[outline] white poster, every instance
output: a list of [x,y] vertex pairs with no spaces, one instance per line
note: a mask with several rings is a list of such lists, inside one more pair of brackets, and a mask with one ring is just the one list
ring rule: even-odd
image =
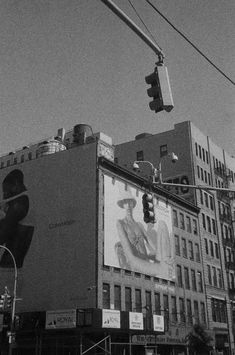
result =
[[155,315],[154,313],[153,318],[153,325],[154,331],[160,332],[164,332],[164,317],[160,315]]
[[105,328],[119,328],[121,327],[120,318],[120,311],[116,310],[103,309],[102,312],[102,327]]
[[172,234],[172,228],[171,207],[162,200],[154,195],[154,206],[156,223],[145,223],[143,217],[143,212],[142,197],[145,192],[120,180],[108,176],[104,176],[104,264],[111,266],[121,268],[165,279],[172,280],[175,278],[175,261],[174,244]]
[[144,329],[143,324],[143,315],[142,313],[134,312],[129,312],[129,329],[139,330],[143,330]]
[[46,314],[46,323],[45,328],[48,329],[56,329],[75,328],[76,326],[76,309],[72,309],[70,310],[65,310],[47,311]]

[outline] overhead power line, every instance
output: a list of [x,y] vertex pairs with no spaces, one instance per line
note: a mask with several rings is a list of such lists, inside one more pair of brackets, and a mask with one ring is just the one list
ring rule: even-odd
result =
[[139,19],[145,28],[146,30],[149,34],[152,39],[158,46],[161,50],[162,50],[162,49],[157,42],[156,39],[149,29],[144,21],[141,17],[134,5],[132,4],[131,0],[128,0],[129,3],[133,9]]
[[204,54],[203,53],[199,48],[195,45],[179,30],[158,10],[149,0],[146,0],[149,5],[168,23],[171,27],[185,39],[189,44],[202,56],[218,71],[229,81],[234,85],[235,85],[235,82],[230,78],[217,66]]

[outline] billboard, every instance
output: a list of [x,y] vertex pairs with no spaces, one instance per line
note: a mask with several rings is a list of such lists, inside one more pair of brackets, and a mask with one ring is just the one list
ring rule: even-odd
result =
[[[71,309],[81,306],[93,306],[93,298],[87,294],[87,287],[95,284],[95,273],[96,267],[94,263],[95,256],[96,234],[96,145],[89,144],[80,147],[35,159],[11,166],[0,170],[0,244],[11,251],[14,256],[18,270],[17,297],[22,298],[22,302],[17,302],[17,310],[34,310]],[[0,248],[0,293],[6,284],[12,293],[14,269],[13,261],[9,252],[3,248]]]
[[156,219],[156,223],[145,223],[143,219],[143,213],[142,198],[144,191],[125,182],[110,176],[104,175],[104,261],[105,265],[121,268],[153,276],[165,279],[171,280],[175,279],[175,260],[174,245],[172,233],[172,226],[171,207],[163,201],[154,196],[154,207]]

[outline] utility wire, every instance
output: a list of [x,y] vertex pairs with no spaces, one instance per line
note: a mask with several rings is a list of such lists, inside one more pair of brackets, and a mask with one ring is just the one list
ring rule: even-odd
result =
[[234,85],[235,85],[235,82],[231,79],[220,69],[205,55],[202,52],[199,48],[195,45],[180,31],[159,11],[149,0],[146,0],[149,5],[168,23],[174,30],[178,33],[189,43],[190,43],[193,48],[202,56],[218,71],[228,80]]
[[132,8],[141,22],[145,28],[146,30],[149,34],[152,39],[158,46],[161,50],[162,50],[162,49],[157,42],[155,38],[145,23],[141,17],[132,3],[131,0],[128,0],[129,3]]

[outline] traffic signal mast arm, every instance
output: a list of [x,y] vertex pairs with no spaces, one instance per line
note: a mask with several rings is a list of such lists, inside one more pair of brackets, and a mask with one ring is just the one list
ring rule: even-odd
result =
[[157,44],[152,41],[133,21],[111,0],[100,0],[108,7],[123,21],[143,40],[154,52],[158,55],[159,61],[163,62],[162,61],[165,56],[161,49],[157,46]]

